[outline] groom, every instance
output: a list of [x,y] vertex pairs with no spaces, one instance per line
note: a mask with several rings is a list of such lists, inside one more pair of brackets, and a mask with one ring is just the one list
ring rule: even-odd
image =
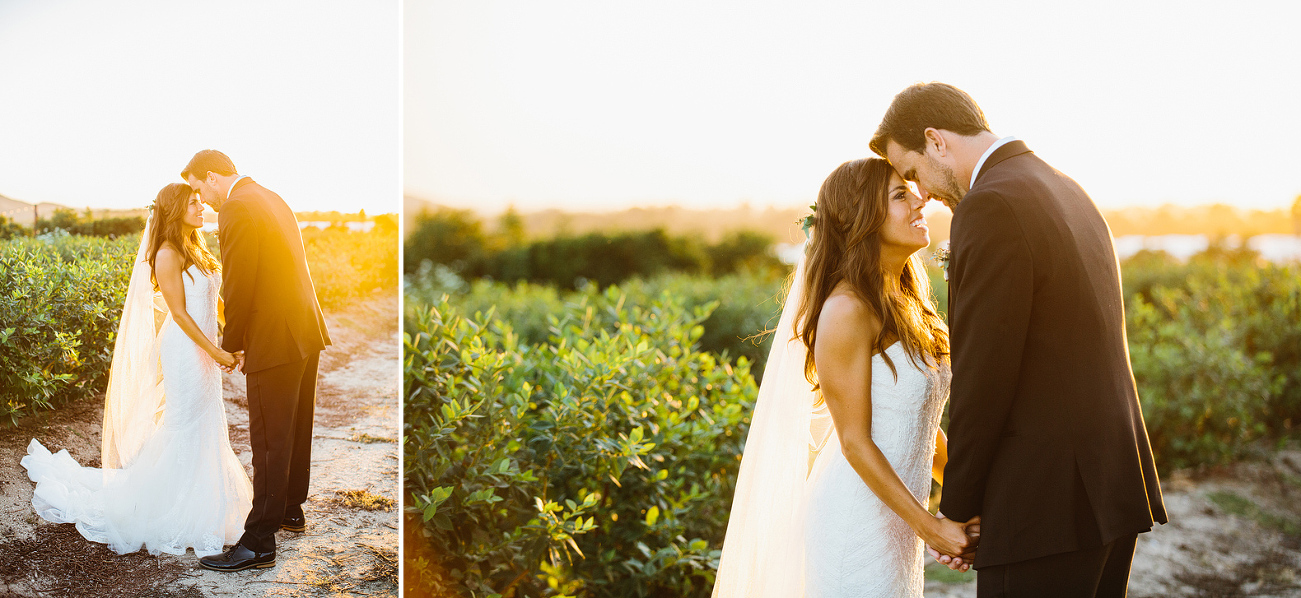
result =
[[203,567],[219,571],[237,571],[250,568],[267,568],[275,565],[275,534],[280,528],[301,533],[306,527],[302,503],[307,499],[316,379],[319,354],[330,342],[306,262],[302,239],[294,213],[279,196],[237,172],[231,160],[220,151],[200,150],[180,174],[219,215],[218,236],[223,272],[222,297],[226,322],[221,348],[237,355],[237,367],[246,374],[254,495],[242,538],[224,553],[199,559]]
[[1077,183],[1039,159],[1021,140],[993,135],[980,108],[966,93],[944,83],[910,86],[895,97],[870,145],[874,152],[888,159],[902,177],[917,184],[923,198],[938,198],[953,211],[949,287],[953,377],[947,465],[940,509],[958,522],[981,516],[980,544],[974,564],[978,570],[978,596],[1124,597],[1138,534],[1167,519],[1128,356],[1119,269],[1108,226],[1090,198]]

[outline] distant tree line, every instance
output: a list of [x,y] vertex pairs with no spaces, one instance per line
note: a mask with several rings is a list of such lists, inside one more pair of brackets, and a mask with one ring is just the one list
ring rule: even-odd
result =
[[34,228],[37,235],[59,230],[75,235],[102,237],[115,237],[140,233],[145,225],[145,219],[141,216],[94,218],[92,211],[88,208],[81,214],[69,209],[55,209],[48,218],[37,218]]
[[501,217],[494,232],[486,232],[481,221],[469,210],[439,208],[418,215],[404,245],[404,272],[414,273],[426,262],[444,265],[465,279],[489,278],[504,282],[526,281],[572,289],[588,281],[603,287],[634,277],[646,277],[665,272],[681,272],[719,276],[745,269],[785,269],[772,251],[773,240],[769,234],[751,231],[730,233],[717,243],[708,243],[698,237],[671,235],[662,229],[628,232],[592,232],[576,235],[562,234],[549,238],[526,240],[519,215],[511,210]]

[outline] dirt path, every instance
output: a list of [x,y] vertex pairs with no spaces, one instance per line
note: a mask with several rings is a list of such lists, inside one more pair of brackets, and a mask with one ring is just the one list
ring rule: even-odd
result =
[[[0,431],[0,596],[116,596],[169,598],[283,596],[353,596],[397,597],[398,492],[399,360],[398,304],[394,294],[361,302],[326,316],[334,345],[322,354],[313,443],[311,493],[305,507],[309,528],[302,534],[279,531],[276,568],[225,574],[203,570],[194,555],[153,557],[143,552],[121,556],[81,538],[72,525],[55,525],[36,518],[31,506],[32,486],[19,462],[33,436],[55,451],[66,448],[80,464],[98,465],[102,403],[92,399]],[[225,379],[226,405],[233,447],[252,476],[244,379],[239,373]]]
[[[1131,575],[1129,597],[1134,598],[1195,598],[1282,597],[1301,598],[1301,451],[1295,446],[1264,459],[1195,473],[1179,470],[1162,483],[1170,523],[1140,535]],[[974,573],[954,574],[933,565],[928,567],[927,597],[976,597]]]

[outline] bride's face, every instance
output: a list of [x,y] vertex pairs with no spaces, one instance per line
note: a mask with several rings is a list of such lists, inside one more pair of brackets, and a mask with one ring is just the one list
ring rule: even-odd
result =
[[193,228],[202,228],[203,224],[203,206],[198,193],[194,193],[188,196],[186,210],[183,217],[184,224]]
[[897,173],[892,173],[887,193],[887,215],[880,234],[883,250],[894,248],[907,256],[930,244],[929,230],[921,211],[926,203],[912,191]]

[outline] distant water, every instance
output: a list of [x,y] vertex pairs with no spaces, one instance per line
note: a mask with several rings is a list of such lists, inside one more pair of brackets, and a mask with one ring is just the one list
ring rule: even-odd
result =
[[[1210,245],[1210,237],[1203,235],[1164,235],[1152,236],[1130,235],[1116,238],[1114,242],[1118,257],[1123,260],[1144,249],[1163,251],[1180,260],[1186,260],[1196,254],[1206,250]],[[1266,260],[1277,263],[1301,261],[1301,237],[1290,235],[1274,234],[1255,235],[1247,239],[1247,247],[1257,252]],[[1226,238],[1224,244],[1230,248],[1241,247],[1242,240],[1235,235]]]
[[[1205,251],[1210,245],[1210,237],[1203,235],[1159,235],[1153,236],[1129,235],[1116,238],[1114,242],[1118,257],[1123,260],[1144,249],[1163,251],[1180,260],[1186,260],[1198,253]],[[1301,262],[1301,237],[1281,234],[1265,234],[1250,237],[1247,241],[1248,248],[1258,252],[1262,258],[1275,263]],[[776,245],[776,253],[780,260],[791,265],[797,263],[804,249],[804,244],[783,244]],[[1236,236],[1225,237],[1225,246],[1232,248],[1240,247],[1242,240]]]

